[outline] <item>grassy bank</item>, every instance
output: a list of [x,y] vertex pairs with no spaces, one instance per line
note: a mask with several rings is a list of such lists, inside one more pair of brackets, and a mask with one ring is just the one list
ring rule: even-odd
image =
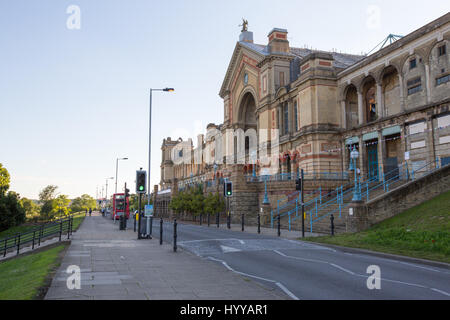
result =
[[349,247],[361,248],[371,250],[420,258],[445,262],[450,263],[450,191],[433,199],[382,222],[363,232],[352,234],[344,234],[333,237],[329,236],[306,239],[309,241],[332,244]]
[[43,289],[50,284],[50,276],[60,264],[65,249],[68,244],[61,244],[55,247],[43,249],[38,252],[28,254],[24,256],[5,261],[0,263],[0,300],[29,300],[42,298],[43,294]]
[[[19,226],[13,227],[7,230],[0,232],[0,239],[3,238],[15,235],[17,233],[21,233],[26,232],[43,224],[44,224],[44,222],[42,223],[25,223]],[[81,212],[79,213],[75,213],[74,216],[73,225],[73,229],[75,232],[83,220],[85,216],[85,212]]]

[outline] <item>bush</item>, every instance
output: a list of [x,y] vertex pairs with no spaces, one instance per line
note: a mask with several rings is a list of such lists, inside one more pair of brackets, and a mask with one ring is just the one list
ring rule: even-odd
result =
[[14,192],[10,191],[5,195],[0,195],[0,232],[21,224],[25,221],[26,216],[25,211],[20,202],[20,199],[18,194]]

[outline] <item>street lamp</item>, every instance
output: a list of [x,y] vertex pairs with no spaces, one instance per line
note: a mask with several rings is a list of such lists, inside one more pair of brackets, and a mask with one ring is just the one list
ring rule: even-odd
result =
[[118,161],[121,160],[128,160],[128,158],[126,157],[124,158],[117,158],[116,161],[116,170],[115,185],[115,193],[117,193],[117,185],[118,169]]
[[150,94],[149,115],[149,147],[148,168],[148,191],[147,189],[148,195],[148,205],[150,205],[150,197],[151,187],[150,182],[151,170],[150,172],[151,166],[151,130],[152,110],[152,92],[155,91],[173,92],[175,90],[172,88],[156,89],[150,88]]
[[361,196],[360,187],[357,176],[357,170],[356,161],[359,157],[359,152],[353,147],[350,155],[352,163],[351,167],[354,169],[354,193],[352,201],[361,201]]
[[106,194],[105,198],[106,202],[105,200],[105,205],[107,205],[108,201],[107,195],[108,193],[108,180],[114,179],[114,177],[109,177],[111,178],[106,178]]

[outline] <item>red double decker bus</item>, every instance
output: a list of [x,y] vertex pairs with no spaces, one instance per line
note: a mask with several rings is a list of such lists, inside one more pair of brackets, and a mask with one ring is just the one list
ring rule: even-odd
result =
[[125,214],[127,219],[128,219],[130,214],[129,207],[129,198],[126,198],[126,202],[124,193],[113,194],[113,206],[112,219],[119,220],[119,217]]

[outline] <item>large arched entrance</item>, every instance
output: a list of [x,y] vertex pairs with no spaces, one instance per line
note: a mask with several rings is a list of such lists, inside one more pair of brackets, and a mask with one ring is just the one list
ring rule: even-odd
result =
[[[239,106],[238,120],[237,124],[236,129],[241,129],[243,136],[243,140],[239,139],[235,139],[236,151],[241,150],[237,153],[244,151],[245,157],[245,163],[250,164],[256,164],[257,156],[257,130],[256,103],[254,96],[251,92],[246,92],[242,97]],[[243,143],[243,146],[236,146],[241,143]]]

